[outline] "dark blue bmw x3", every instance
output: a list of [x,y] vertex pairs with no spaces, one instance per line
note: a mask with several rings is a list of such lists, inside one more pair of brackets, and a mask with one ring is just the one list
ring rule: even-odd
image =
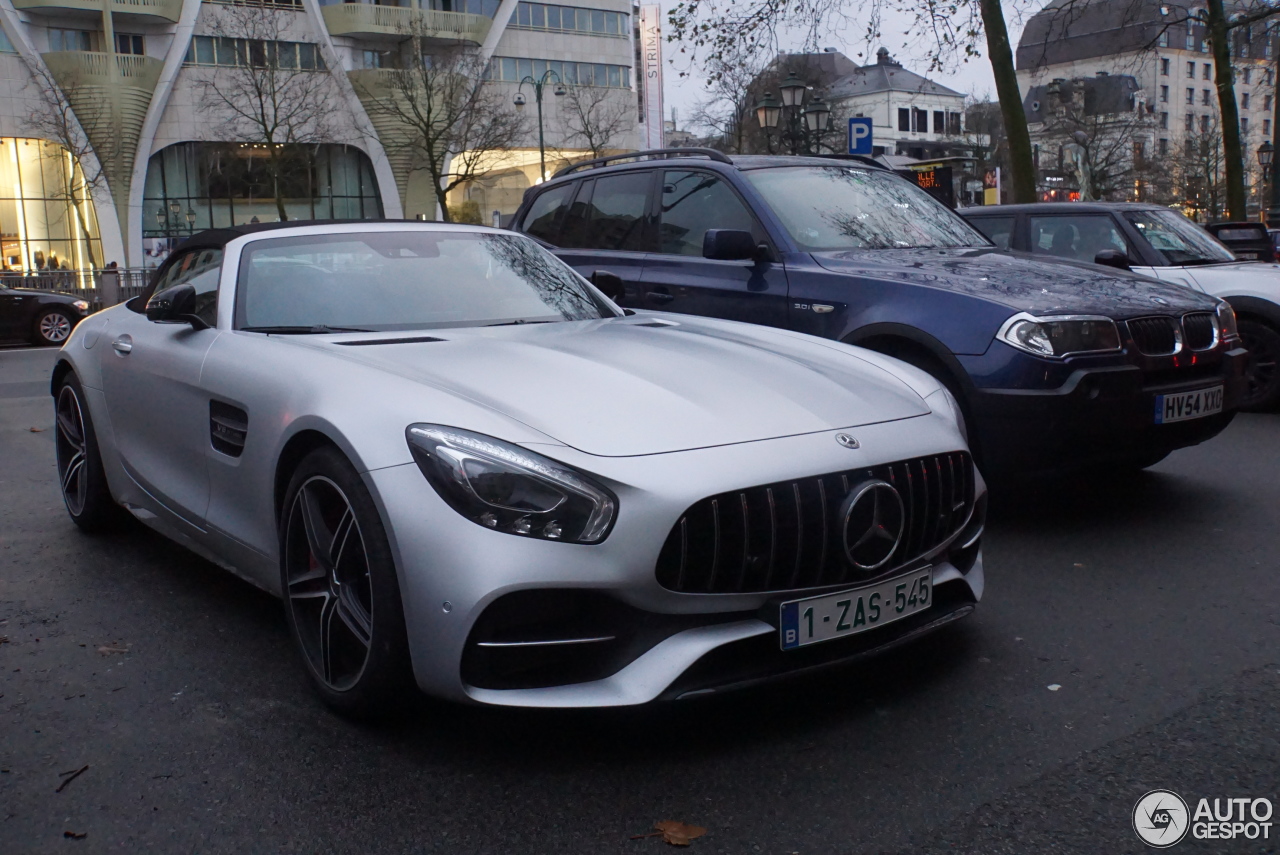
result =
[[1229,424],[1242,391],[1244,356],[1228,304],[1185,288],[1090,264],[1056,262],[1002,253],[963,219],[902,178],[868,161],[727,155],[709,150],[666,150],[577,163],[527,192],[514,227],[551,245],[558,255],[626,308],[712,316],[785,328],[872,349],[902,359],[939,378],[960,402],[974,450],[987,472],[1030,472],[1102,464],[1135,469],[1151,465],[1174,450],[1210,439]]

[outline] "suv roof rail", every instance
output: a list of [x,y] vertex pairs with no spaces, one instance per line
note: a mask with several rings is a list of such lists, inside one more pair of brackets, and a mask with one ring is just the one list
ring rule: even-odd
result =
[[711,148],[689,147],[685,148],[671,148],[639,151],[602,157],[569,165],[556,172],[551,178],[557,178],[582,169],[597,168],[616,161],[640,159],[665,159],[675,157],[704,157],[721,163],[732,164],[731,159],[722,152]]

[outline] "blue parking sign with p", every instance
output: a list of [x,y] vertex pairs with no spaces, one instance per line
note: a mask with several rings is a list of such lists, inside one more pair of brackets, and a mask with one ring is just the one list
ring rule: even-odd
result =
[[856,117],[848,119],[848,154],[872,156],[873,152],[872,119],[868,117]]

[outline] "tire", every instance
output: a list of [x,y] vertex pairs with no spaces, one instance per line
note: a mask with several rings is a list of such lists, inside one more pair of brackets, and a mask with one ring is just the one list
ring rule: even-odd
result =
[[60,346],[64,344],[74,328],[76,321],[65,309],[54,308],[43,311],[36,318],[33,326],[32,337],[33,344],[48,346]]
[[86,532],[98,534],[119,526],[125,519],[125,514],[110,494],[102,464],[96,436],[81,384],[75,374],[69,373],[61,380],[55,400],[55,440],[58,476],[64,503],[73,522]]
[[1280,402],[1280,332],[1268,324],[1249,318],[1242,318],[1237,323],[1243,345],[1248,349],[1249,355],[1245,370],[1248,387],[1240,403],[1240,409],[1248,411],[1273,411]]
[[322,447],[305,456],[291,477],[282,508],[279,529],[282,592],[291,636],[312,684],[325,703],[344,716],[366,720],[384,718],[400,710],[416,693],[412,682],[402,602],[393,558],[381,519],[365,485],[349,461],[334,447]]

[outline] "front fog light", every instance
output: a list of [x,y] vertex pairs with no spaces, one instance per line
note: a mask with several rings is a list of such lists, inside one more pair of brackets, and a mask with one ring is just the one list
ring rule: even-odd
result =
[[414,459],[432,486],[454,510],[481,526],[514,535],[582,543],[598,543],[606,537],[616,513],[617,501],[611,492],[580,473],[554,461],[492,437],[440,425],[418,424],[409,427],[405,433]]

